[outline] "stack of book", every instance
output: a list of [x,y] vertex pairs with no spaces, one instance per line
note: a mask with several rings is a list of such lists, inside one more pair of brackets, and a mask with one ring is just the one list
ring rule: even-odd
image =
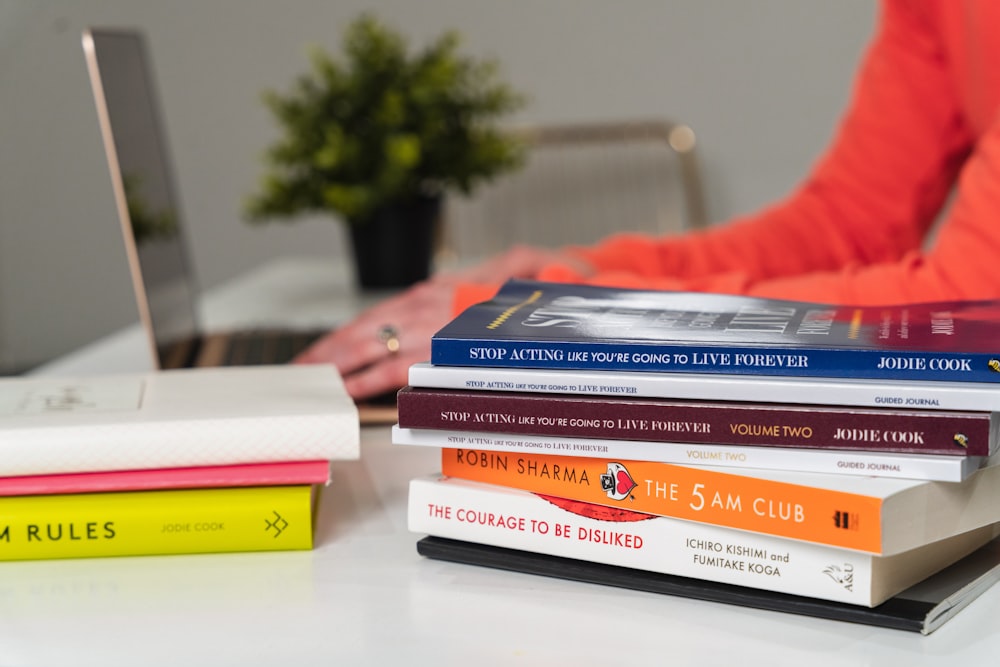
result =
[[312,548],[316,494],[329,480],[331,461],[358,459],[360,435],[357,411],[334,368],[318,366],[257,367],[173,370],[142,374],[70,378],[24,377],[0,379],[0,560],[305,549]]
[[[1000,403],[1000,356],[988,352],[1000,334],[1000,302],[928,304],[880,308],[845,307],[720,295],[656,292],[512,281],[493,300],[471,307],[433,337],[431,362],[415,365],[399,397],[395,444],[442,447],[442,475],[411,481],[409,528],[430,535],[418,544],[427,556],[919,630],[932,631],[999,576],[1000,465],[994,465]],[[910,597],[940,582],[930,597],[949,598],[915,606]]]

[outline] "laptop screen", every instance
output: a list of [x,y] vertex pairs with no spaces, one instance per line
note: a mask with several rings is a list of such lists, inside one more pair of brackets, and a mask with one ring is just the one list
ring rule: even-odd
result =
[[183,228],[182,214],[174,186],[170,159],[144,40],[140,33],[129,30],[91,29],[84,33],[83,41],[117,205],[141,318],[157,350],[159,367],[182,365],[163,358],[168,354],[187,354],[176,351],[178,343],[183,347],[198,337],[195,304],[196,293]]

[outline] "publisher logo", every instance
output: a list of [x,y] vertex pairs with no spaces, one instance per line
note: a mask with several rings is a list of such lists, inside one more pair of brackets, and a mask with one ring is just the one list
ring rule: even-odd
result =
[[859,526],[859,516],[856,512],[840,511],[834,511],[833,520],[835,527],[846,530],[858,530]]
[[266,526],[265,527],[265,532],[274,532],[274,538],[278,538],[290,524],[276,511],[272,511],[274,519],[265,519]]
[[602,490],[606,493],[609,498],[620,501],[632,497],[631,492],[637,485],[624,465],[616,462],[608,463],[607,473],[601,475],[600,481]]
[[854,567],[851,563],[846,563],[842,566],[834,565],[830,565],[823,569],[823,573],[830,577],[834,582],[849,592],[853,592],[853,583]]

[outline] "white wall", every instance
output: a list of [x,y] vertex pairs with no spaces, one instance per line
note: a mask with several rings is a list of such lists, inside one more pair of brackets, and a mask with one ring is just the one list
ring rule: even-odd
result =
[[80,31],[87,25],[138,26],[148,33],[183,205],[195,242],[195,264],[203,285],[211,286],[269,257],[288,254],[339,255],[346,242],[339,226],[321,218],[263,228],[246,226],[239,218],[240,201],[255,187],[260,171],[259,154],[278,131],[259,101],[262,88],[284,88],[306,66],[305,45],[314,43],[336,50],[344,23],[368,8],[420,43],[451,27],[463,32],[466,52],[499,57],[508,80],[531,96],[531,104],[513,123],[667,116],[692,124],[699,136],[711,217],[717,220],[752,209],[788,191],[828,139],[849,92],[851,76],[874,24],[875,0],[415,0],[203,0],[0,0],[0,368],[33,364],[62,353],[136,319],[80,43]]

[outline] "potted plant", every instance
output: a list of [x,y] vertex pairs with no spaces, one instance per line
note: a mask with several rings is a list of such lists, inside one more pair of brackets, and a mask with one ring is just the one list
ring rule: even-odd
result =
[[428,276],[443,195],[450,190],[468,194],[480,184],[522,164],[523,146],[498,126],[498,119],[524,105],[524,98],[499,78],[497,62],[459,55],[460,38],[455,31],[447,31],[422,50],[411,54],[403,37],[366,12],[346,27],[342,58],[336,59],[317,47],[311,52],[311,71],[299,77],[290,92],[266,91],[263,98],[284,132],[265,154],[266,169],[259,192],[248,200],[246,210],[250,222],[262,222],[308,212],[331,212],[349,225],[360,285],[364,287],[403,286]]

